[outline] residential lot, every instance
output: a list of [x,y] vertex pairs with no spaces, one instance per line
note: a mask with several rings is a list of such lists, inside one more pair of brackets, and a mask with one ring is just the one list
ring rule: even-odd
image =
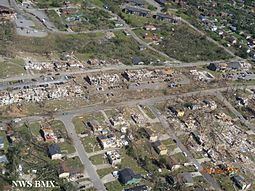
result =
[[[81,140],[86,142],[84,146],[85,149],[89,154],[91,162],[98,168],[97,173],[103,181],[106,181],[105,185],[109,189],[121,190],[131,186],[120,184],[117,179],[113,179],[109,182],[109,176],[113,175],[119,170],[120,173],[122,169],[128,168],[132,169],[135,173],[139,173],[143,177],[140,184],[145,184],[153,188],[157,188],[158,184],[154,179],[158,176],[163,178],[168,175],[182,177],[182,173],[187,174],[194,173],[193,177],[202,176],[196,169],[188,160],[176,144],[169,136],[155,117],[153,118],[148,117],[141,106],[135,107],[127,107],[119,108],[116,110],[110,110],[102,111],[102,113],[105,118],[104,120],[97,114],[94,118],[90,115],[76,118],[76,120],[84,120],[83,124],[75,122],[77,131],[80,126],[86,130],[88,134],[82,136]],[[195,178],[199,180],[192,183],[191,186],[207,186],[206,180]],[[97,145],[97,141],[101,148],[99,149],[92,149],[87,145]],[[173,163],[167,163],[170,159]],[[157,147],[159,142],[161,146]],[[165,182],[165,186],[169,185]]]
[[[254,110],[255,104],[254,64],[252,60],[253,40],[252,30],[247,25],[253,26],[253,4],[249,2],[233,1],[229,2],[207,1],[120,0],[60,1],[54,0],[20,1],[11,0],[4,6],[0,6],[0,172],[0,190],[22,190],[19,185],[15,189],[13,181],[42,181],[53,180],[57,187],[48,190],[75,191],[134,191],[185,190],[189,191],[206,190],[254,190],[255,169],[254,152],[255,129]],[[31,190],[46,190],[32,186]],[[241,16],[242,11],[245,17]]]
[[149,43],[151,43],[154,47],[159,49],[163,51],[170,56],[179,60],[186,62],[191,62],[199,60],[216,60],[227,59],[231,57],[223,50],[207,40],[206,38],[184,24],[174,24],[170,25],[165,23],[157,24],[151,24],[148,22],[143,25],[143,29],[138,29],[134,30],[140,37],[144,39]]
[[68,6],[65,10],[65,8],[51,10],[47,11],[49,17],[60,30],[64,30],[78,32],[91,30],[110,29],[114,28],[117,20],[106,12],[97,8],[93,7],[81,7],[83,8],[78,7],[68,8]]
[[[213,2],[193,1],[178,6],[179,9],[177,13],[187,20],[192,24],[202,30],[206,32],[211,37],[230,49],[238,55],[243,58],[249,57],[254,59],[254,36],[250,34],[254,34],[254,13],[251,7],[254,7],[254,2],[248,1],[242,2],[238,1],[234,1],[234,4],[227,1],[217,1]],[[177,5],[174,3],[168,7],[176,7]]]
[[[230,117],[232,111],[224,106],[219,105],[219,100],[211,101],[207,96],[206,103],[212,103],[207,106],[202,106],[203,98],[193,98],[194,100],[188,100],[188,103],[184,100],[178,100],[177,105],[172,102],[168,104],[173,106],[167,106],[168,114],[168,118],[177,133],[178,136],[197,160],[201,160],[204,168],[211,174],[217,174],[217,173],[212,170],[219,168],[223,169],[214,177],[219,180],[223,188],[229,190],[233,189],[233,186],[231,182],[233,174],[245,177],[247,182],[252,182],[249,178],[253,173],[250,168],[246,168],[252,164],[254,165],[251,155],[253,143],[249,141],[249,129],[241,125],[236,118],[237,116]],[[236,167],[233,169],[228,171],[224,170],[223,164],[230,167]],[[237,159],[235,156],[237,155],[241,157]],[[173,116],[177,116],[177,119],[174,119]],[[245,148],[245,151],[241,150]],[[184,108],[189,108],[188,110]]]
[[[72,144],[72,140],[69,139],[64,127],[62,123],[58,121],[41,121],[21,124],[18,119],[16,119],[2,127],[1,134],[4,137],[8,137],[4,143],[6,149],[1,153],[1,157],[6,156],[8,161],[1,160],[1,171],[9,177],[8,179],[1,179],[1,186],[10,184],[10,181],[18,179],[21,177],[28,181],[31,181],[38,178],[42,180],[46,180],[51,179],[58,183],[58,186],[68,189],[74,189],[74,185],[68,181],[74,179],[79,174],[83,174],[83,166],[78,157],[68,157],[76,151]],[[66,175],[62,173],[72,174],[69,180],[63,179]],[[62,172],[63,168],[65,165],[65,172]],[[18,169],[14,168],[18,165]]]

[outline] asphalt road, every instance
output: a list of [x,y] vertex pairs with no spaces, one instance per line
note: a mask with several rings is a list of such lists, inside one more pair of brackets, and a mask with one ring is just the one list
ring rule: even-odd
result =
[[20,9],[20,8],[15,0],[9,0],[9,5],[16,11],[17,15],[16,19],[15,20],[17,34],[22,36],[35,37],[43,37],[47,36],[47,32],[42,30],[38,30],[34,29],[35,26],[34,21],[36,21],[36,18],[35,20],[31,20],[28,14],[22,9]]
[[[209,61],[197,61],[199,62],[185,63],[177,63],[165,62],[161,62],[162,65],[157,66],[155,65],[121,65],[105,66],[100,66],[100,68],[91,68],[93,69],[88,68],[72,71],[51,72],[50,71],[51,75],[47,75],[48,77],[53,76],[58,73],[61,75],[72,75],[85,74],[99,72],[105,72],[113,70],[122,70],[141,69],[147,69],[164,68],[168,67],[175,68],[194,67],[202,66],[207,65],[212,62],[213,61]],[[14,76],[2,79],[0,79],[0,83],[11,81],[24,80],[38,78],[42,75],[44,75],[41,73],[37,73],[32,75],[30,74],[26,74],[22,76]],[[230,60],[227,61],[235,61],[237,59],[230,59]],[[222,62],[223,60],[217,60],[219,61],[214,61],[213,62]],[[227,60],[224,60],[226,62]]]
[[[71,116],[71,117],[80,116],[86,113],[90,113],[95,112],[102,110],[106,110],[115,108],[123,106],[132,106],[140,104],[145,105],[154,105],[155,103],[159,103],[164,101],[178,98],[182,98],[194,96],[195,96],[216,95],[218,91],[219,92],[238,89],[249,88],[255,88],[255,85],[250,86],[233,86],[218,88],[209,89],[205,90],[200,90],[186,93],[170,95],[154,97],[145,99],[140,99],[124,101],[116,103],[107,104],[103,103],[102,102],[86,106],[87,107],[57,112],[53,113],[52,117],[58,118],[62,116],[67,118]],[[28,121],[30,122],[35,121],[44,117],[50,117],[46,114],[44,115],[33,116],[23,117],[22,120],[24,121]]]
[[65,127],[67,130],[68,134],[71,138],[81,161],[84,166],[84,173],[87,173],[89,176],[95,188],[99,191],[106,191],[106,189],[103,183],[97,173],[96,170],[93,165],[89,159],[87,152],[86,152],[82,143],[75,130],[75,127],[73,123],[72,122],[73,116],[71,115],[67,115],[69,116],[60,116],[57,118],[56,119],[60,120],[64,123]]

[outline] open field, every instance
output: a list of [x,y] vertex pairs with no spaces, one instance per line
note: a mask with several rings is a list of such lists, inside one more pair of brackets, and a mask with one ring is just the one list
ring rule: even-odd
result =
[[[179,25],[171,26],[167,25],[161,25],[157,31],[152,33],[159,35],[157,36],[162,37],[162,39],[158,46],[154,45],[154,47],[164,52],[169,56],[181,61],[188,62],[192,62],[200,60],[214,60],[229,59],[230,57],[224,50],[218,47],[218,46],[207,40],[205,36],[202,36],[195,31],[189,27],[183,24]],[[143,35],[149,31],[138,29],[134,31],[142,38]]]
[[12,25],[10,24],[2,27],[6,28],[3,30],[1,25],[0,33],[4,39],[2,41],[0,37],[0,45],[2,45],[6,48],[0,49],[0,53],[4,55],[13,55],[20,52],[26,52],[31,54],[50,55],[55,55],[60,56],[64,52],[73,52],[74,54],[85,55],[89,55],[89,57],[85,56],[87,59],[90,58],[108,59],[110,58],[114,59],[118,59],[125,64],[132,64],[132,57],[140,57],[145,64],[149,64],[151,61],[155,62],[162,57],[149,50],[140,51],[140,46],[135,40],[130,37],[124,35],[122,31],[112,33],[113,37],[110,39],[102,33],[78,34],[72,35],[54,34],[50,34],[46,37],[42,38],[29,37],[25,37],[17,36],[12,29]]
[[3,61],[2,63],[0,60],[0,78],[5,78],[11,76],[18,75],[22,75],[26,73],[25,69],[24,68],[24,64],[23,60],[19,59],[12,59],[8,61]]

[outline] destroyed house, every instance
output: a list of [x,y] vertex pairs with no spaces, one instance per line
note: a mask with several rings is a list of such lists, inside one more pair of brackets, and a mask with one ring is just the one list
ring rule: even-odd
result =
[[3,6],[0,5],[0,19],[6,19],[10,20],[11,19],[15,16],[15,12],[11,9],[7,7]]
[[89,76],[85,76],[87,77],[84,77],[84,80],[90,85],[94,84],[94,79]]
[[166,155],[168,151],[165,145],[164,145],[159,141],[155,141],[157,142],[153,142],[152,145],[156,152],[160,155]]
[[145,25],[143,28],[148,31],[154,31],[158,29],[153,25]]
[[111,134],[107,135],[101,135],[97,137],[97,139],[100,145],[103,149],[110,148],[112,148],[116,146],[116,139],[115,135]]
[[189,173],[182,173],[180,174],[179,175],[180,179],[183,184],[188,187],[189,186],[193,186],[194,185],[194,181],[191,174]]
[[44,141],[49,142],[53,142],[51,141],[56,142],[57,140],[57,138],[52,128],[48,127],[43,127],[45,128],[41,128],[41,130],[40,130],[44,139]]
[[191,132],[191,134],[193,138],[197,143],[197,144],[201,145],[203,143],[200,137],[197,132]]
[[169,107],[168,109],[174,114],[178,117],[183,117],[185,113],[183,109],[181,108]]
[[97,132],[104,130],[103,129],[99,123],[99,122],[95,120],[90,120],[92,121],[87,122],[88,127],[91,128],[91,129],[94,133]]
[[146,138],[153,142],[157,141],[158,136],[157,135],[155,132],[150,129],[146,128],[142,128],[141,130],[142,130]]
[[121,163],[121,159],[120,155],[118,151],[108,151],[107,153],[106,151],[107,158],[108,160],[111,165],[116,165],[120,163]]
[[132,14],[140,16],[145,17],[149,15],[149,11],[139,8],[133,7],[126,7],[123,9],[123,13],[124,12],[128,14]]
[[251,185],[247,184],[244,178],[245,177],[243,177],[239,175],[233,175],[235,176],[231,177],[232,180],[238,188],[244,190],[249,188],[250,186]]
[[210,63],[208,67],[208,69],[212,70],[213,71],[230,70],[235,70],[248,69],[252,66],[248,63],[247,63],[239,61],[233,61],[235,62],[221,63]]
[[70,175],[70,170],[64,162],[60,164],[58,170],[59,179],[60,178],[68,178]]
[[112,126],[123,125],[126,123],[122,115],[120,114],[117,116],[115,116],[109,119],[109,123],[110,122]]
[[174,23],[178,23],[179,21],[180,20],[175,17],[171,15],[167,14],[158,13],[152,17],[158,20],[167,21],[174,24]]
[[166,162],[166,168],[169,170],[173,170],[177,169],[181,167],[182,166],[178,164],[178,160],[176,160],[173,156],[169,156],[167,161]]
[[168,175],[167,174],[166,178],[165,178],[167,183],[173,186],[177,184],[176,183],[177,181],[175,180],[177,179],[172,176]]

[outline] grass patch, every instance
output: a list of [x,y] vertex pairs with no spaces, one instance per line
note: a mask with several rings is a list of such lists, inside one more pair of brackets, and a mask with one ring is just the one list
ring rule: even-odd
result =
[[108,163],[107,162],[106,158],[104,158],[104,154],[100,155],[97,155],[90,157],[90,161],[95,165],[104,164]]
[[75,124],[76,132],[79,134],[83,132],[88,129],[86,125],[87,122],[91,120],[97,120],[102,126],[103,124],[105,119],[101,112],[97,112],[97,113],[82,115],[84,116],[75,117],[73,120],[74,126]]
[[10,59],[12,60],[0,62],[0,78],[4,78],[16,75],[21,75],[27,72],[25,70],[24,67],[24,61],[20,59]]
[[110,58],[114,59],[118,59],[125,64],[132,64],[132,57],[140,57],[142,61],[146,64],[152,63],[157,63],[158,58],[163,61],[165,58],[152,51],[147,49],[142,51],[140,49],[140,45],[131,37],[124,35],[123,31],[119,31],[114,33],[115,37],[108,39],[106,38],[104,33],[74,34],[70,35],[62,34],[53,34],[51,33],[47,36],[43,38],[29,37],[25,37],[16,35],[11,24],[7,25],[0,25],[0,45],[2,46],[0,49],[0,54],[7,55],[14,55],[21,50],[23,50],[28,54],[32,54],[43,55],[52,54],[58,56],[60,56],[62,52],[73,52],[75,55],[78,54],[80,58],[84,54],[86,58],[88,55],[92,58],[97,58],[106,60]]
[[236,189],[234,188],[232,180],[231,181],[230,177],[222,175],[214,175],[214,177],[219,183],[222,189],[226,190],[227,191],[231,191]]
[[113,168],[103,168],[105,169],[101,169],[97,170],[97,173],[99,176],[101,178],[107,175],[108,174],[112,173],[114,170]]
[[101,148],[99,144],[94,136],[90,136],[83,138],[82,141],[84,147],[87,153],[88,151],[88,153],[95,152],[101,150]]
[[143,109],[143,110],[149,118],[153,119],[157,118],[156,117],[149,107],[147,106],[145,106],[141,108]]
[[121,16],[126,22],[128,24],[133,27],[142,27],[147,24],[150,23],[157,24],[161,23],[160,22],[156,20],[151,18],[138,16],[130,14],[127,14],[122,12],[121,15]]
[[184,163],[188,162],[187,158],[186,158],[182,152],[181,152],[179,153],[178,153],[174,155],[173,155],[175,159],[177,159],[179,163],[183,164]]
[[117,181],[115,181],[105,184],[105,187],[108,189],[106,190],[113,191],[121,191],[125,188],[124,187],[120,182],[116,180]]
[[135,173],[146,174],[146,171],[138,165],[137,161],[133,158],[127,155],[125,150],[122,150],[121,152],[121,156],[122,160],[120,165],[117,166],[120,168],[120,169],[128,167],[132,169]]
[[[64,4],[65,0],[37,0],[36,3],[36,5],[40,8],[56,7],[60,7],[64,6]],[[81,0],[72,0],[68,2],[75,3],[80,3],[84,1]]]
[[32,135],[38,137],[36,136],[41,136],[40,131],[41,126],[39,122],[33,122],[35,123],[30,123],[28,126],[32,134]]
[[[192,62],[200,60],[214,60],[227,59],[231,58],[223,49],[212,43],[207,40],[205,36],[202,36],[195,31],[191,28],[186,25],[178,25],[174,27],[170,27],[166,26],[161,29],[161,34],[164,38],[160,44],[159,49],[163,51],[171,57],[181,61],[188,62]],[[174,28],[174,30],[171,29]]]
[[0,131],[0,136],[4,141],[4,148],[3,149],[4,153],[7,152],[9,145],[6,135],[7,134],[3,131]]
[[73,153],[76,151],[73,145],[70,143],[66,141],[64,143],[60,143],[59,145],[62,152]]
[[80,157],[72,157],[74,158],[70,158],[66,160],[65,161],[67,166],[73,169],[76,169],[81,171],[85,168],[84,167],[81,162],[79,158]]
[[55,10],[50,10],[46,11],[48,18],[49,16],[50,21],[52,21],[56,27],[60,30],[65,31],[66,29],[66,27],[60,16],[57,14]]

